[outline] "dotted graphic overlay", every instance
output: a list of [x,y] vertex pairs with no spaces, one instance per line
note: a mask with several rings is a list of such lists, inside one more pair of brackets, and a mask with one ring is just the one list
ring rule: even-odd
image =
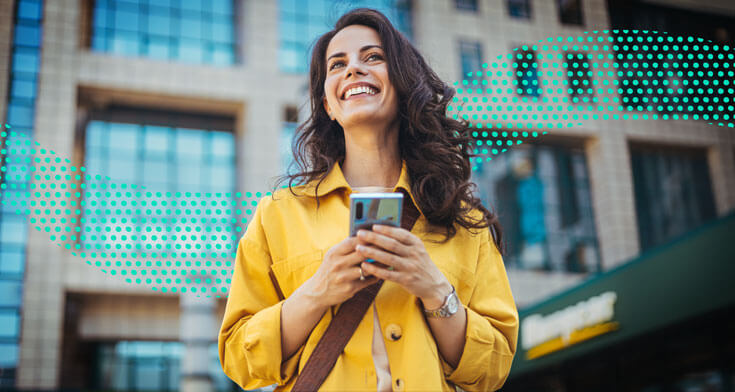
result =
[[676,36],[663,32],[639,30],[607,30],[587,32],[580,36],[551,37],[532,45],[521,46],[489,63],[482,63],[482,69],[466,74],[467,78],[456,83],[457,93],[448,109],[451,118],[467,120],[477,130],[472,133],[476,142],[473,170],[482,162],[487,162],[510,147],[552,131],[580,126],[587,120],[704,120],[713,125],[732,127],[733,58],[732,48],[699,38]]
[[[448,109],[448,116],[471,123],[475,140],[473,168],[516,146],[554,131],[568,129],[592,120],[703,120],[713,125],[732,127],[733,55],[730,47],[693,37],[679,37],[656,31],[613,30],[589,32],[577,37],[552,37],[531,45],[522,46],[468,74],[466,79],[456,83],[457,93]],[[33,228],[48,235],[52,242],[104,272],[135,284],[144,284],[161,293],[194,293],[199,296],[226,297],[230,285],[237,245],[263,193],[257,192],[234,193],[156,192],[134,184],[117,182],[101,173],[93,173],[18,133],[6,124],[0,135],[0,167],[2,206],[26,217]]]
[[3,207],[25,216],[33,228],[48,235],[52,242],[108,274],[119,277],[129,283],[144,284],[161,293],[194,293],[199,296],[216,297],[226,296],[230,283],[238,241],[263,194],[259,192],[234,193],[154,192],[133,184],[115,182],[110,177],[92,173],[84,167],[75,167],[70,161],[24,136],[13,131],[7,126],[1,134],[3,163],[0,173],[6,179],[1,186]]

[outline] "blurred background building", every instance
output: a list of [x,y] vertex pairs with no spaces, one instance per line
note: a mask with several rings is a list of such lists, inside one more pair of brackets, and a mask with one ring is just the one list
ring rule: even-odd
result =
[[[727,0],[389,0],[342,1],[318,0],[1,0],[0,9],[0,91],[0,113],[16,132],[27,134],[75,164],[120,180],[162,190],[268,191],[271,178],[284,172],[290,160],[290,143],[296,125],[308,117],[307,67],[309,46],[346,11],[359,5],[380,9],[416,45],[442,79],[451,85],[498,55],[551,36],[577,36],[586,31],[615,27],[659,30],[731,44],[735,30],[735,4]],[[582,319],[608,305],[619,316],[597,319],[614,323],[575,326],[596,329],[593,337],[566,336],[556,348],[549,346],[550,339],[525,337],[507,385],[508,390],[554,390],[733,391],[733,290],[723,285],[723,264],[732,263],[733,211],[735,207],[735,135],[731,130],[694,121],[588,120],[580,127],[557,131],[498,156],[474,172],[480,197],[499,214],[509,244],[505,264],[522,317],[522,338],[539,329],[524,329],[527,317],[588,309]],[[0,215],[0,388],[27,390],[238,390],[222,373],[217,357],[216,339],[225,301],[155,293],[149,287],[127,284],[88,265],[61,248],[51,246],[48,234],[32,230],[27,220],[5,207]],[[658,295],[633,289],[656,286]],[[554,328],[536,316],[536,327]],[[635,374],[635,383],[616,383]],[[690,296],[697,289],[712,296]],[[530,73],[525,78],[544,78]]]

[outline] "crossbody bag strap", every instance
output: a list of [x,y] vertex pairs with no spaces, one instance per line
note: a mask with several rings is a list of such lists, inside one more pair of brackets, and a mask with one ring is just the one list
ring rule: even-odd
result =
[[[378,282],[363,289],[342,304],[301,371],[292,389],[296,392],[310,392],[317,391],[328,375],[373,301],[384,281],[380,279]],[[419,217],[419,212],[406,192],[401,190],[404,194],[404,198],[401,227],[410,231]]]

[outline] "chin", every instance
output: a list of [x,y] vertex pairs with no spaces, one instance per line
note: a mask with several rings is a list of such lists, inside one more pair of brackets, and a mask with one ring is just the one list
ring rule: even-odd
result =
[[345,120],[345,124],[349,125],[352,124],[356,124],[366,122],[376,122],[376,120],[380,120],[383,116],[380,115],[381,113],[374,111],[370,111],[366,110],[364,111],[354,112],[348,116]]

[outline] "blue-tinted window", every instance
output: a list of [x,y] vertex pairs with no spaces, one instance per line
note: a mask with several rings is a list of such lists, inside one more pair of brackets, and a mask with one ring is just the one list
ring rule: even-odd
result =
[[[0,369],[11,369],[15,367],[18,361],[18,343],[6,343],[0,342]],[[13,386],[12,381],[4,377],[0,378],[0,385],[9,388]],[[3,376],[7,376],[4,373]]]
[[233,0],[203,1],[198,0],[131,2],[104,0],[96,0],[93,15],[91,48],[96,51],[200,64],[229,65],[235,63],[235,23]]
[[298,124],[290,122],[284,122],[281,130],[280,141],[281,158],[282,172],[284,173],[295,170],[295,167],[291,168],[294,159],[291,147],[295,133],[295,130]]
[[[96,186],[108,186],[112,183],[134,184],[152,192],[170,193],[172,200],[181,200],[174,196],[177,192],[224,193],[234,194],[235,188],[235,147],[234,134],[230,131],[154,125],[142,123],[120,123],[100,121],[91,121],[87,127],[85,165]],[[135,247],[162,244],[149,237],[139,235],[121,239],[104,234],[104,229],[111,224],[99,220],[101,214],[85,209],[83,215],[98,218],[96,222],[86,219],[82,229],[84,236],[82,242],[85,249],[108,245],[115,246]],[[135,224],[144,232],[154,226],[159,226],[165,230],[172,229],[176,221],[185,218],[202,218],[193,211],[185,212],[168,216],[157,214],[157,218],[165,221],[163,226],[141,221]],[[125,199],[120,197],[88,194],[84,205],[119,202]],[[209,241],[199,237],[185,243],[192,246],[215,246],[212,241],[224,247],[233,246],[226,240]],[[198,226],[214,229],[215,223],[208,221]],[[137,216],[127,216],[129,220]]]
[[506,0],[506,3],[508,10],[509,15],[514,18],[521,19],[529,19],[532,17],[532,13],[531,4],[530,0]]
[[[8,170],[0,177],[0,183],[5,191],[0,193],[0,244],[0,389],[13,388],[15,383],[22,304],[22,286],[25,267],[25,250],[27,246],[27,235],[29,227],[25,216],[17,214],[20,199],[24,197],[14,190],[27,189],[28,185],[27,176],[30,167],[29,156],[19,151],[9,150],[3,157],[3,163]],[[11,131],[27,136],[33,136],[36,90],[36,81],[40,70],[43,4],[43,0],[18,0],[9,2],[14,5],[13,34],[12,46],[9,51],[10,69],[6,111],[0,115],[4,117],[0,124],[7,123],[11,126]],[[6,143],[14,142],[12,135],[2,140]]]
[[480,42],[460,40],[459,45],[461,68],[461,81],[475,75],[478,72],[482,72],[482,60],[483,62],[482,46]]
[[0,308],[0,339],[6,339],[8,338],[17,339],[20,329],[20,316],[18,311],[14,308]]
[[[94,388],[117,391],[140,390],[171,391],[180,391],[180,384],[181,364],[184,353],[184,345],[179,342],[137,341],[121,341],[98,344],[96,351],[96,373],[94,379]],[[201,371],[209,373],[213,380],[216,392],[234,390],[235,386],[223,372],[218,358],[217,344],[213,343],[208,350],[210,367]]]
[[[24,270],[24,253],[22,249],[22,245],[16,244],[17,245],[2,243],[3,247],[0,251],[0,276],[8,276],[16,278],[21,278]],[[3,212],[3,217],[9,217],[11,213]]]
[[19,19],[25,19],[31,21],[40,21],[42,14],[42,10],[43,0],[23,0],[17,2],[17,15]]
[[41,40],[40,32],[41,32],[40,26],[33,24],[26,25],[24,24],[18,24],[14,32],[14,44],[22,46],[36,47],[40,46]]
[[310,50],[318,36],[332,29],[338,18],[352,8],[366,7],[373,8],[385,14],[398,30],[402,32],[407,38],[411,39],[411,19],[410,2],[405,0],[360,0],[345,2],[336,2],[329,0],[279,0],[279,25],[280,41],[278,57],[280,70],[289,73],[303,73],[308,71],[310,60]]
[[517,92],[519,95],[533,97],[538,97],[541,93],[541,89],[539,85],[537,63],[535,57],[535,52],[531,50],[521,49],[515,51],[515,58],[512,65],[516,72]]
[[462,10],[476,12],[478,11],[478,4],[477,0],[454,0],[455,6],[457,9]]
[[281,173],[292,173],[296,171],[295,161],[292,150],[292,144],[294,140],[295,132],[298,125],[298,109],[295,107],[285,107],[281,132],[279,139],[279,145],[281,161]]
[[716,216],[714,200],[705,150],[633,145],[631,149],[632,166],[636,200],[636,209],[641,249],[647,249],[664,243],[693,229]]
[[[478,185],[479,195],[485,205],[492,207],[498,216],[503,229],[507,253],[504,259],[510,268],[562,271],[587,273],[599,271],[600,267],[597,242],[585,156],[582,149],[563,146],[529,145],[515,147],[493,157],[491,161],[478,164],[477,170],[473,172],[473,181]],[[519,135],[506,134],[505,137],[514,137]],[[502,133],[494,143],[502,138]]]

